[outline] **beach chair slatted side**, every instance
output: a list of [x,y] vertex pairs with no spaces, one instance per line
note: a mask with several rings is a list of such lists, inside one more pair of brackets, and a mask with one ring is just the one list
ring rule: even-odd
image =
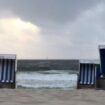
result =
[[80,69],[79,80],[79,84],[83,84],[84,79],[83,78],[83,73],[84,75],[83,71],[83,67],[81,63],[80,65]]
[[15,65],[15,61],[14,60],[10,60],[6,59],[7,60],[2,59],[0,62],[0,82],[4,82],[7,83],[5,82],[9,83],[13,83],[14,81]]
[[88,84],[92,84],[92,78],[93,74],[92,76],[93,69],[93,65],[91,63],[90,68],[90,83]]
[[87,73],[86,80],[87,78],[86,84],[89,84],[89,79],[90,81],[89,75],[90,73],[89,68],[89,64],[87,64]]
[[95,64],[81,63],[80,64],[80,71],[79,76],[78,85],[85,87],[90,87],[88,86],[92,87],[90,86],[95,85],[96,77],[95,73],[96,75],[95,67],[96,65]]
[[8,83],[9,81],[8,82],[8,77],[9,65],[9,60],[7,58],[6,63],[6,72],[5,76],[6,74],[5,81],[6,82]]
[[5,62],[3,58],[1,64],[2,62],[2,69],[1,72],[2,70],[1,75],[1,82],[4,82],[4,64]]
[[15,68],[15,61],[13,60],[11,60],[10,69],[10,82],[13,83],[14,82],[14,78]]
[[85,65],[84,63],[85,68],[84,69],[85,74],[84,72],[84,84],[87,84],[88,80],[88,65]]
[[15,88],[16,86],[16,80],[15,82],[16,74],[16,59],[0,59],[0,88],[5,88],[3,87],[7,88],[5,87],[10,88]]
[[8,73],[6,82],[10,83],[10,66],[11,60],[8,60],[8,70],[7,75]]

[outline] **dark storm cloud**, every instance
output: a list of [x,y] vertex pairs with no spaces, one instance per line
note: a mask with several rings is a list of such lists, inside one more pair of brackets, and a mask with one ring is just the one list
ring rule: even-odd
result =
[[53,23],[53,22],[58,24],[59,23],[63,23],[74,20],[76,18],[83,12],[88,9],[96,5],[98,0],[1,0],[0,3],[0,8],[5,9],[11,10],[18,15],[23,18],[27,20],[29,20],[36,23],[42,24],[42,25],[46,23],[46,22],[51,23],[49,22]]

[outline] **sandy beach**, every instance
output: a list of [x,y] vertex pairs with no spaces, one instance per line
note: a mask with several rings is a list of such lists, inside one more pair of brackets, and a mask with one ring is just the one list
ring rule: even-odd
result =
[[68,90],[52,89],[13,89],[15,90],[7,89],[1,89],[0,92],[0,105],[104,105],[105,103],[105,91],[101,90]]

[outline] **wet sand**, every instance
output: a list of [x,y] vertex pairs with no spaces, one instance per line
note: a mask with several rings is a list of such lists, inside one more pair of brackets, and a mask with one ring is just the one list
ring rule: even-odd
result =
[[0,105],[104,105],[105,103],[105,91],[103,90],[68,90],[52,89],[13,89],[15,90],[7,89],[0,89]]

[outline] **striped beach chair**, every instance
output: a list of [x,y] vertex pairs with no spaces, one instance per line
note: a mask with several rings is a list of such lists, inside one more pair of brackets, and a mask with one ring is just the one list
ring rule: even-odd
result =
[[77,88],[95,88],[96,80],[96,75],[97,77],[96,71],[97,73],[97,69],[99,66],[99,62],[98,61],[86,60],[80,60],[79,66],[79,70],[78,81]]
[[8,54],[1,54],[0,57],[0,88],[15,88],[16,86],[16,80],[15,82],[16,78],[16,55]]

